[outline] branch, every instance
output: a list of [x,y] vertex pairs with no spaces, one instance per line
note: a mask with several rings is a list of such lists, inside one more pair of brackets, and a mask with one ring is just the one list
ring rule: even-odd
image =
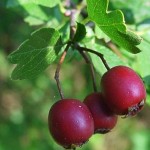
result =
[[54,78],[55,78],[59,92],[61,99],[64,99],[64,97],[61,87],[59,77],[59,75],[62,63],[63,63],[66,56],[68,50],[71,44],[69,41],[63,53],[62,54],[56,69]]
[[[61,87],[59,77],[59,75],[62,63],[63,63],[66,56],[68,50],[72,43],[69,41],[67,44],[67,45],[64,51],[61,56],[61,57],[57,66],[57,70],[56,68],[54,79],[55,78],[59,92],[61,99],[64,99],[64,97]],[[66,0],[65,3],[66,6],[70,12],[69,16],[70,18],[70,39],[71,41],[74,37],[75,31],[75,17],[77,10],[75,9],[75,5],[70,1],[72,0]]]
[[78,45],[76,45],[76,49],[80,51],[86,51],[94,54],[98,56],[99,56],[99,57],[103,63],[106,69],[109,70],[110,68],[107,63],[105,59],[104,58],[103,54],[100,53],[91,49],[83,47],[81,47]]
[[72,9],[71,11],[70,18],[70,39],[73,40],[75,33],[75,26],[76,22],[75,21],[76,19],[75,18],[77,10],[76,9]]
[[72,40],[74,37],[75,32],[76,18],[76,14],[78,10],[77,11],[76,5],[72,2],[74,1],[69,0],[65,0],[65,5],[67,9],[65,13],[65,17],[66,16],[70,17],[70,39]]
[[83,51],[79,50],[80,54],[82,55],[85,60],[85,62],[89,65],[92,78],[93,84],[93,88],[96,93],[97,91],[96,83],[94,70],[93,63],[92,65],[88,57]]

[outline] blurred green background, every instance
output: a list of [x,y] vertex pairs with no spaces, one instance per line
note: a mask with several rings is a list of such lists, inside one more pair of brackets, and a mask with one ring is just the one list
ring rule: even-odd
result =
[[[45,72],[33,80],[14,81],[10,79],[10,74],[14,66],[7,61],[7,56],[21,44],[25,40],[29,37],[30,33],[39,27],[44,21],[39,23],[39,26],[31,26],[35,18],[28,21],[27,19],[28,15],[24,8],[16,7],[18,8],[5,7],[7,2],[2,0],[0,3],[0,150],[8,150],[12,149],[17,150],[60,150],[64,149],[55,143],[49,133],[47,123],[48,112],[52,104],[60,98],[58,92],[54,76],[56,64],[51,65]],[[95,135],[80,149],[87,150],[150,150],[150,107],[147,103],[142,111],[136,117],[124,119],[120,118],[116,127],[109,133],[105,135]],[[60,77],[65,97],[71,97],[83,100],[85,96],[92,91],[92,83],[88,67],[82,59],[78,55],[77,57],[78,61],[74,60],[68,63],[64,63],[62,67]],[[137,1],[133,0],[126,1],[116,0],[112,0],[110,7],[113,9],[118,8],[122,9],[125,15],[127,24],[128,23],[132,29],[137,25],[143,31],[144,27],[144,38],[150,40],[150,8],[150,2],[141,0]],[[150,53],[146,51],[146,54],[141,54],[142,56],[136,58],[136,63],[132,63],[132,58],[129,62],[139,73],[142,72],[141,75],[147,82],[147,90],[149,90],[150,76],[148,75],[150,68],[143,63],[149,61],[147,58]],[[58,24],[62,17],[57,15],[57,20],[51,20],[54,24]],[[124,55],[128,60],[134,56],[124,52]],[[143,44],[149,51],[150,41],[147,41],[148,46]],[[97,81],[99,85],[100,77],[97,73]],[[58,8],[54,8],[58,15]],[[146,70],[144,74],[142,70]],[[9,4],[11,4],[9,0]],[[141,70],[137,69],[141,68]]]

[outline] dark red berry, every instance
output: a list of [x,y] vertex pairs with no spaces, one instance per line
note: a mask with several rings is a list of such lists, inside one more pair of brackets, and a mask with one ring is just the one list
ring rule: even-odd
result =
[[103,75],[101,81],[102,94],[105,99],[105,101],[109,107],[112,111],[119,115],[132,116],[136,115],[142,108],[144,105],[146,98],[146,91],[143,82],[140,77],[136,74],[137,73],[130,68],[125,66],[117,66],[112,68]]
[[72,99],[64,99],[55,103],[51,108],[49,112],[48,121],[49,129],[52,136],[57,143],[61,145],[65,148],[73,148],[77,146],[80,146],[86,142],[91,137],[94,132],[94,125],[93,118],[87,106],[83,103],[78,100]]
[[113,114],[103,101],[103,99],[101,93],[93,93],[89,95],[85,98],[84,103],[87,105],[91,112],[94,120],[94,123],[95,133],[105,133],[109,132],[112,128],[114,128],[117,122],[117,116]]

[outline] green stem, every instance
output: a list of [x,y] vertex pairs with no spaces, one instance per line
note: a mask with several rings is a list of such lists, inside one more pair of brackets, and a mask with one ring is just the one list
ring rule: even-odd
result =
[[76,45],[76,49],[80,51],[86,51],[94,54],[98,56],[99,56],[99,57],[103,63],[106,69],[109,70],[110,68],[107,63],[105,59],[104,58],[103,54],[100,53],[91,49],[85,47],[81,47],[78,45]]
[[64,95],[61,88],[59,77],[59,75],[62,63],[63,63],[66,56],[68,50],[71,45],[71,41],[70,43],[69,41],[64,51],[61,56],[61,57],[57,66],[57,68],[55,72],[55,76],[54,77],[56,81],[58,89],[61,99],[64,99]]
[[85,62],[89,65],[92,78],[93,86],[94,92],[97,92],[96,82],[94,69],[93,65],[87,55],[84,51],[79,50],[80,53],[85,60]]
[[86,18],[80,22],[82,23],[80,24],[82,24],[86,25],[90,20],[88,16],[87,18]]

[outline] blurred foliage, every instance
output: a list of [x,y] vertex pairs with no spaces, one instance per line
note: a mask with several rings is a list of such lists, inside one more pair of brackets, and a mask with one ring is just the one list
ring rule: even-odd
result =
[[[48,112],[52,104],[60,98],[58,92],[55,80],[53,78],[57,63],[51,66],[37,78],[32,80],[28,80],[14,81],[10,79],[10,73],[14,67],[7,61],[7,56],[20,45],[20,43],[29,37],[30,33],[44,24],[55,27],[63,26],[62,31],[67,30],[68,23],[66,18],[62,16],[61,9],[58,5],[52,8],[49,8],[39,5],[30,4],[13,7],[9,5],[11,1],[2,0],[0,3],[0,150],[8,150],[12,149],[19,150],[48,150],[46,149],[55,150],[64,150],[60,146],[55,143],[49,133],[47,125],[47,120]],[[150,43],[150,10],[149,8],[150,4],[149,0],[139,0],[135,2],[134,0],[128,0],[124,1],[120,0],[111,0],[110,9],[114,9],[119,8],[124,12],[125,18],[130,28],[134,29],[142,36],[143,41],[140,47],[143,51],[137,55],[131,54],[122,50],[118,53],[117,54],[122,61],[137,71],[143,79],[147,88],[147,102],[150,102],[150,55],[149,51]],[[120,118],[116,127],[113,131],[105,135],[94,135],[81,149],[86,150],[149,150],[150,144],[150,120],[149,116],[150,112],[150,107],[147,103],[142,112],[133,118],[124,119]],[[92,91],[92,83],[90,73],[88,67],[78,54],[75,51],[73,54],[69,53],[65,62],[62,67],[60,75],[63,90],[66,97],[73,97],[81,100]],[[107,60],[116,65],[122,62],[118,61],[112,54]],[[83,39],[88,43],[91,39],[92,31],[88,30],[88,35],[87,39]],[[97,84],[99,87],[100,74],[96,73],[97,80]],[[69,35],[63,34],[64,39]],[[109,41],[108,37],[103,39]],[[30,8],[34,8],[31,12]],[[99,72],[103,73],[103,69]],[[100,38],[98,35],[97,40]],[[78,18],[79,21],[82,18]]]

